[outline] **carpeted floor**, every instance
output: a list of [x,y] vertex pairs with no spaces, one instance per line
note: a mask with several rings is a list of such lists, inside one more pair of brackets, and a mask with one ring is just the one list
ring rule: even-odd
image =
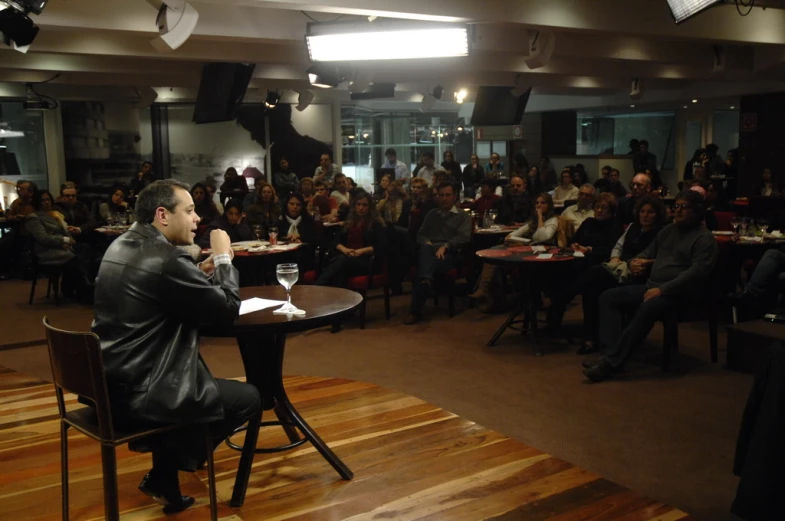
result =
[[[621,379],[596,385],[586,383],[580,371],[580,359],[566,343],[554,344],[545,357],[535,358],[524,337],[510,331],[494,349],[484,345],[504,318],[500,315],[484,315],[476,310],[464,310],[452,320],[446,316],[446,303],[434,310],[429,302],[429,321],[413,327],[403,326],[409,296],[393,297],[393,318],[385,322],[380,298],[369,302],[370,323],[364,332],[351,322],[339,335],[324,329],[290,337],[284,373],[291,375],[333,376],[369,382],[408,393],[652,497],[710,521],[735,520],[728,512],[738,482],[731,472],[735,438],[752,377],[723,369],[725,334],[721,333],[720,364],[708,363],[708,339],[705,324],[681,325],[679,366],[666,375],[659,370],[661,331],[659,326]],[[88,329],[92,317],[90,308],[69,304],[56,308],[40,299],[32,307],[26,304],[29,283],[10,281],[0,283],[3,304],[0,319],[0,345],[44,339],[40,318],[47,313],[56,326],[74,329]],[[203,339],[203,354],[215,375],[229,377],[244,374],[236,346],[224,340]],[[0,351],[0,365],[51,380],[45,346]],[[568,327],[579,318],[578,307],[568,313]]]

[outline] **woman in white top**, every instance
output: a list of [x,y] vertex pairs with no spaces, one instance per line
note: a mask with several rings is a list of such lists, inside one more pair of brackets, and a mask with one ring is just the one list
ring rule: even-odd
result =
[[559,201],[570,200],[577,200],[579,192],[579,188],[574,185],[572,181],[572,177],[568,170],[561,173],[561,182],[560,186],[556,187],[554,191],[554,199]]
[[532,244],[543,244],[554,245],[557,243],[558,217],[554,211],[554,205],[552,197],[547,193],[543,193],[537,196],[535,204],[535,212],[530,220],[505,238],[505,243],[520,242],[529,242],[522,240],[523,238],[530,239]]

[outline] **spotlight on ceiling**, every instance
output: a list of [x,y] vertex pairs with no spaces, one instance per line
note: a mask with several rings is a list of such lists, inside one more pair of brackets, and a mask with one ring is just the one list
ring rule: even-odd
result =
[[444,90],[444,89],[441,85],[437,85],[433,90],[433,97],[439,101],[442,97]]
[[175,50],[185,43],[192,34],[199,20],[199,13],[185,0],[148,0],[149,4],[158,9],[158,14],[156,22],[159,32],[159,36],[150,42],[155,49],[162,53]]
[[529,53],[525,60],[526,65],[531,69],[536,69],[545,66],[549,61],[555,49],[555,34],[543,31],[537,31],[531,38],[529,44]]
[[309,90],[304,90],[302,91],[297,91],[299,95],[298,104],[295,108],[301,112],[305,110],[311,103],[315,97],[314,93]]
[[268,91],[266,99],[263,105],[268,109],[274,109],[280,101],[281,96],[278,92],[274,91]]
[[427,112],[431,111],[434,107],[437,101],[435,97],[427,93],[423,95],[422,103],[419,110],[422,112]]
[[460,90],[454,93],[454,98],[457,103],[462,104],[465,100],[465,99],[468,94],[467,90],[465,89],[460,89]]
[[39,32],[39,27],[27,16],[32,12],[38,14],[42,11],[47,1],[16,1],[6,0],[0,2],[0,37],[6,45],[19,52],[26,53]]
[[667,0],[674,19],[677,24],[681,23],[695,15],[713,6],[724,3],[726,0]]
[[307,71],[310,84],[315,87],[322,88],[335,88],[340,84],[341,80],[336,68],[323,65],[317,64],[310,67]]

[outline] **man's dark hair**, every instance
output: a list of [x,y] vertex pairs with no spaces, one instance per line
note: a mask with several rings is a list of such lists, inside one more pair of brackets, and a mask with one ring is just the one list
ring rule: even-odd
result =
[[237,209],[241,214],[242,212],[242,204],[239,202],[235,200],[229,199],[224,207],[224,213],[227,214],[230,209],[233,208]]
[[434,159],[434,155],[432,152],[426,151],[427,152],[423,152],[422,155],[423,158],[427,158]]
[[642,206],[648,205],[652,206],[656,214],[656,221],[659,226],[664,225],[667,220],[667,214],[665,206],[661,199],[659,197],[651,195],[645,195],[635,204],[633,213],[635,222],[639,222],[639,217]]
[[339,172],[335,174],[333,178],[333,183],[335,184],[341,178],[346,178],[348,181],[348,177],[344,174],[340,172]]
[[607,170],[608,174],[609,173],[613,170],[613,167],[609,165],[605,165],[601,168],[601,172],[603,170]]
[[179,188],[186,191],[190,191],[190,187],[187,183],[174,179],[157,180],[142,190],[138,196],[135,208],[135,217],[138,222],[150,224],[154,221],[155,215],[157,208],[162,207],[170,212],[174,212],[178,201],[175,188]]
[[40,190],[35,190],[33,195],[32,202],[33,207],[36,211],[41,210],[41,200],[44,195],[48,195],[52,204],[54,204],[55,200],[51,193],[48,190],[42,189]]
[[639,145],[644,145],[648,147],[649,145],[648,141],[646,140],[640,140],[639,143]]
[[393,155],[397,157],[397,153],[396,153],[395,149],[391,148],[387,148],[384,154],[386,156]]
[[620,174],[620,172],[619,170],[615,168],[611,168],[609,172],[609,175],[615,172],[616,173]]
[[20,180],[16,182],[17,189],[23,185],[26,184],[30,185],[31,190],[34,194],[37,190],[37,186],[35,182],[28,180]]
[[451,188],[454,194],[457,194],[457,192],[455,184],[449,181],[445,181],[441,183],[440,183],[437,189],[437,191],[441,191],[443,189],[447,188]]
[[495,190],[495,189],[497,185],[496,181],[492,178],[486,178],[488,177],[484,178],[483,179],[480,183],[481,186],[488,186],[491,190]]

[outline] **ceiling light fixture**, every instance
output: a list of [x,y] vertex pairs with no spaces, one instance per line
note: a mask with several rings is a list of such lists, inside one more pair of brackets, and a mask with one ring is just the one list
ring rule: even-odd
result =
[[707,9],[716,5],[724,3],[726,0],[667,0],[675,22],[678,24]]
[[440,100],[441,99],[443,95],[444,89],[441,85],[437,85],[433,90],[433,97],[438,100]]
[[692,102],[693,104],[698,103],[698,99],[693,99]]
[[310,84],[315,87],[322,88],[335,88],[341,83],[341,79],[336,68],[317,64],[315,64],[307,70]]
[[[310,60],[316,62],[410,59],[456,57],[469,56],[469,33],[467,25],[422,25],[402,24],[398,21],[381,23],[377,20],[374,24],[365,23],[343,24],[319,24],[309,23],[306,39]],[[439,42],[433,45],[423,45],[423,42]]]
[[631,103],[630,108],[635,108],[635,106],[636,105],[632,104]]
[[305,110],[311,103],[315,97],[314,93],[309,90],[304,90],[302,91],[297,91],[299,95],[298,104],[295,108],[301,112]]
[[281,96],[277,91],[268,91],[268,93],[264,105],[267,109],[274,109],[277,105],[280,100]]
[[468,93],[466,89],[460,89],[460,90],[454,93],[454,98],[457,103],[462,104],[465,100],[466,96],[467,97]]
[[39,32],[39,28],[29,17],[29,13],[40,14],[45,6],[48,0],[5,0],[0,2],[0,38],[6,45],[19,52],[26,53]]
[[158,14],[156,21],[159,33],[158,37],[150,41],[151,45],[161,53],[169,52],[182,46],[190,37],[193,33],[199,20],[199,13],[185,0],[147,0],[149,4],[158,9]]
[[728,108],[730,108],[730,110],[735,110],[735,106],[732,105]]

